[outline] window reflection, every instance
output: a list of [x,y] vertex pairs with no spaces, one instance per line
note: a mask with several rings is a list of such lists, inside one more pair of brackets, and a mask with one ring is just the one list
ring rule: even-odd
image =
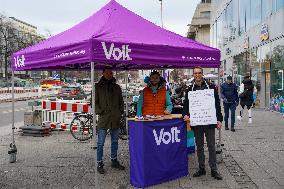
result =
[[239,10],[240,16],[239,15],[240,22],[239,20],[240,24],[239,33],[241,35],[247,31],[250,27],[251,23],[250,22],[250,0],[239,0],[239,4],[240,8]]
[[284,0],[273,0],[273,10],[274,12],[280,10],[282,8],[284,8]]
[[254,26],[260,23],[261,21],[261,16],[260,12],[261,8],[261,1],[263,0],[252,0],[251,3],[251,25]]
[[262,0],[262,5],[261,9],[262,21],[266,19],[269,15],[271,13],[270,9],[271,11],[271,1],[269,0]]

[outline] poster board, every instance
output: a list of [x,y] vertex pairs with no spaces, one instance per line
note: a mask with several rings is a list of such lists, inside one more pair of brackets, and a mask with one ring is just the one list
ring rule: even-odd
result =
[[191,126],[217,124],[216,110],[215,106],[214,89],[204,89],[206,90],[188,91],[189,109]]

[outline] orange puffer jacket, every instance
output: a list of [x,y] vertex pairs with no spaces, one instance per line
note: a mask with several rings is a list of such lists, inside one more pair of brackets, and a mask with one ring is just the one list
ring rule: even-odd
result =
[[164,113],[166,105],[166,91],[165,87],[159,88],[156,94],[154,94],[153,95],[152,90],[150,87],[146,87],[144,90],[144,94],[143,101],[144,99],[143,106],[142,114],[143,116],[150,115],[156,115],[154,116],[160,115],[164,115]]

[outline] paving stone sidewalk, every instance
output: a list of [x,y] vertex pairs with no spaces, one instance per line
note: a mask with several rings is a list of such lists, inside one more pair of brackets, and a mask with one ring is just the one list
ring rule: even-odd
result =
[[[199,178],[193,178],[192,173],[196,171],[198,167],[196,155],[190,155],[189,158],[190,175],[179,179],[148,188],[158,188],[162,189],[173,188],[177,188],[185,189],[189,188],[196,189],[217,188],[221,189],[250,188],[284,188],[284,124],[284,118],[278,114],[264,111],[254,111],[254,123],[248,126],[246,118],[236,128],[236,132],[227,131],[223,131],[224,153],[224,162],[218,165],[219,170],[224,178],[222,181],[215,180],[208,174]],[[95,188],[95,156],[96,151],[92,148],[94,141],[82,142],[76,141],[69,132],[53,132],[52,136],[40,138],[20,136],[18,132],[16,135],[16,142],[18,149],[17,162],[12,164],[8,163],[8,146],[11,139],[11,135],[0,135],[0,188],[67,188]],[[100,188],[106,189],[119,188],[117,189],[134,188],[129,183],[129,150],[127,141],[120,141],[119,156],[120,161],[127,167],[126,171],[118,171],[110,169],[110,139],[107,137],[105,148],[105,161],[106,175],[99,175],[98,179]],[[206,173],[210,173],[209,167]],[[206,156],[208,159],[208,154],[206,151]]]

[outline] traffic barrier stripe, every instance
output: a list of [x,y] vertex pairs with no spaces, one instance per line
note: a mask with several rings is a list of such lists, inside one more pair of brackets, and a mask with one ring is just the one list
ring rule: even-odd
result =
[[42,105],[42,109],[53,110],[65,111],[70,112],[80,112],[88,113],[90,110],[89,105],[86,103],[77,103],[69,102],[55,101],[43,100]]

